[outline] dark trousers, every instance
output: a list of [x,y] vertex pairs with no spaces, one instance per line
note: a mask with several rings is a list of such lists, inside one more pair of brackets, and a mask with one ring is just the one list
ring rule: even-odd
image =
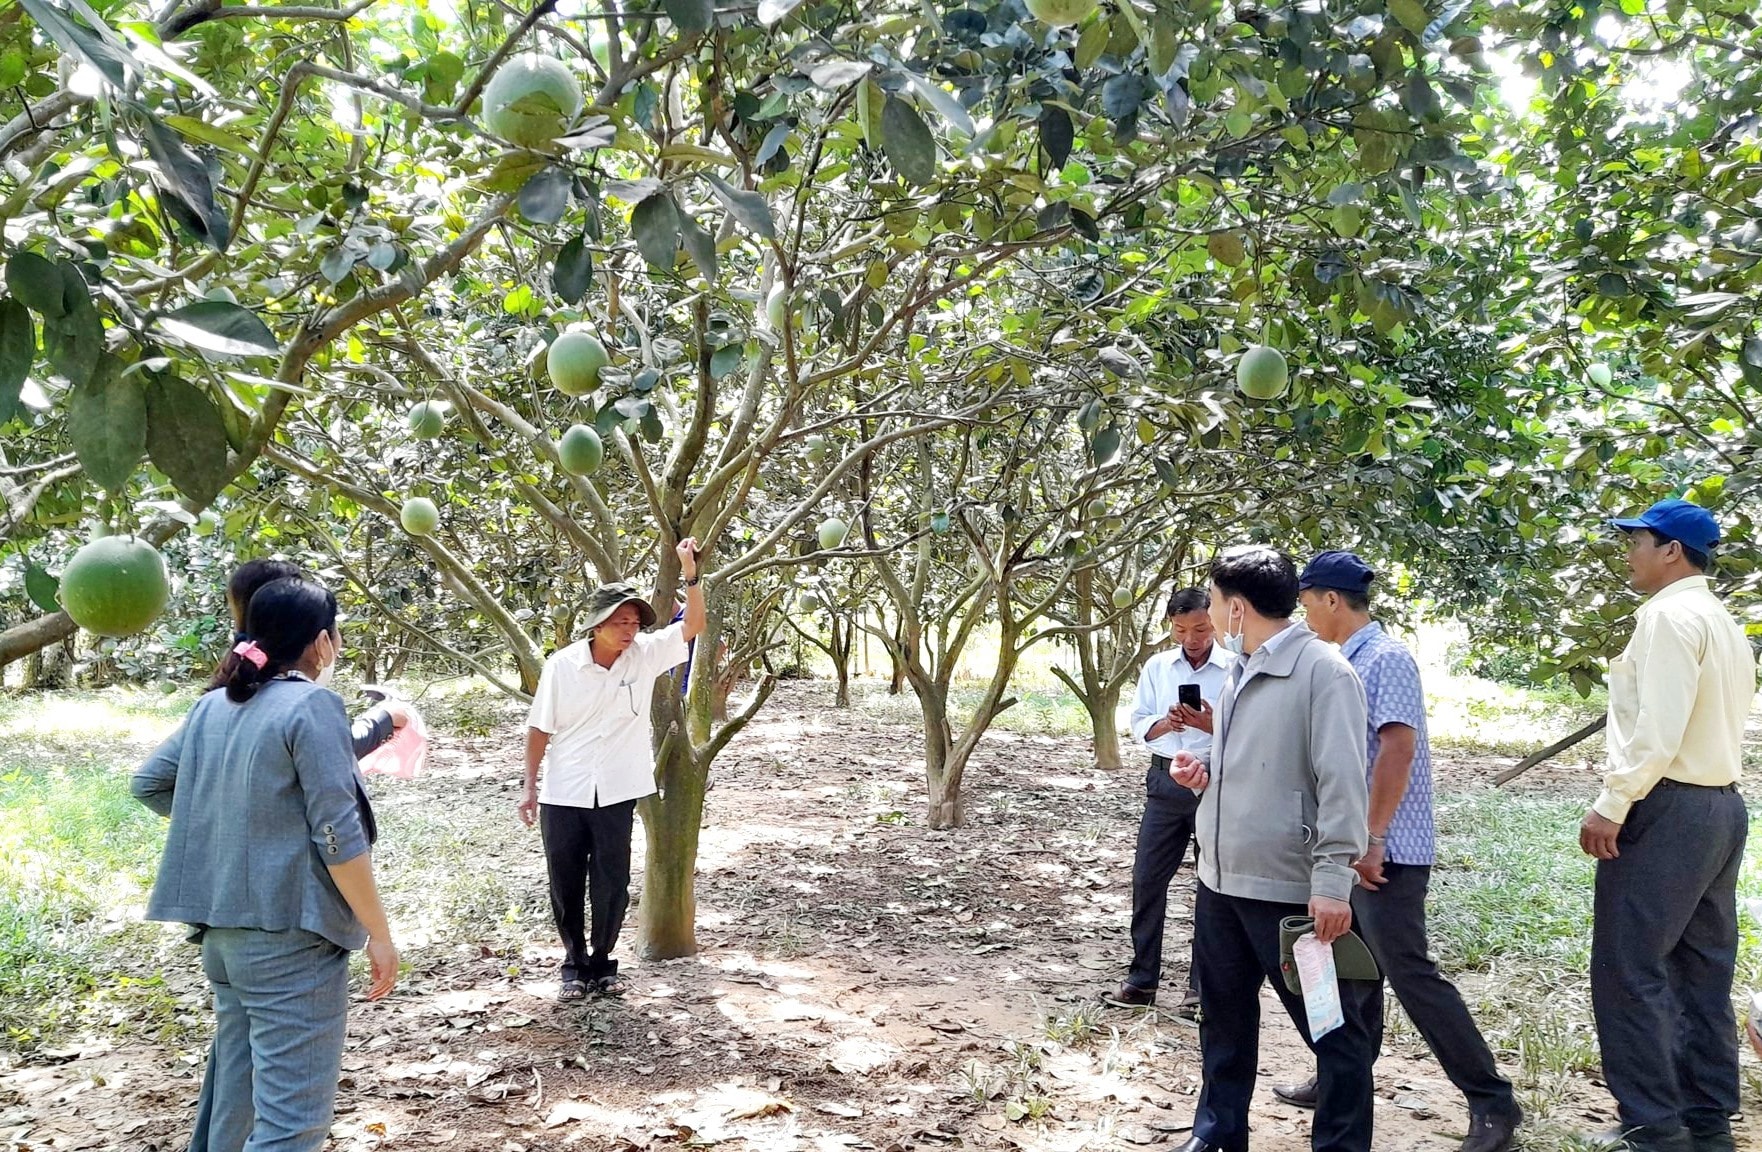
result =
[[[1352,895],[1354,926],[1369,947],[1389,986],[1456,1088],[1464,1094],[1473,1115],[1509,1115],[1516,1111],[1512,1084],[1498,1072],[1495,1059],[1454,985],[1444,978],[1428,949],[1425,906],[1429,885],[1430,865],[1384,864],[1385,883],[1375,891],[1357,888]],[[1384,1025],[1380,1014],[1370,1022],[1374,1052],[1380,1049]]]
[[[1169,887],[1186,858],[1190,843],[1194,843],[1194,823],[1198,802],[1197,795],[1173,782],[1168,773],[1168,760],[1156,755],[1147,782],[1146,804],[1140,823],[1133,864],[1131,929],[1133,956],[1126,982],[1141,989],[1157,989],[1160,979]],[[1188,988],[1196,987],[1191,962],[1188,971]]]
[[[617,942],[629,903],[630,861],[635,800],[594,808],[540,804],[540,825],[547,862],[553,916],[565,951],[561,972],[562,980],[593,980],[614,975],[619,965],[610,956]],[[586,905],[591,904],[591,936],[587,927]]]
[[1304,1039],[1318,1057],[1318,1104],[1313,1122],[1312,1145],[1315,1152],[1369,1152],[1373,1128],[1373,1065],[1376,1054],[1370,1024],[1382,1017],[1382,982],[1342,980],[1339,985],[1345,1024],[1316,1041],[1311,1040],[1302,999],[1286,990],[1279,968],[1279,925],[1283,917],[1308,914],[1305,906],[1253,900],[1219,894],[1200,883],[1195,918],[1195,957],[1198,970],[1201,1016],[1200,1031],[1203,1083],[1192,1134],[1224,1152],[1246,1152],[1249,1146],[1249,1108],[1258,1069],[1261,984],[1270,982]]
[[1704,788],[1664,781],[1632,808],[1617,840],[1618,858],[1597,863],[1591,969],[1592,1000],[1607,1085],[1616,1100],[1624,1127],[1643,1127],[1662,1137],[1684,1129],[1700,1135],[1729,1132],[1729,1116],[1739,1109],[1738,1034],[1731,999],[1738,941],[1735,890],[1747,832],[1746,806],[1735,788]]

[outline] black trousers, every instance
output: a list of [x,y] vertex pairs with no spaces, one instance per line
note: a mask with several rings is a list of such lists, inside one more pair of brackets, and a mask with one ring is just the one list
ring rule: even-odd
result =
[[[1442,975],[1428,948],[1426,910],[1430,865],[1384,864],[1385,883],[1378,890],[1355,889],[1352,898],[1354,925],[1367,944],[1393,992],[1453,1084],[1464,1094],[1473,1115],[1511,1115],[1516,1109],[1512,1084],[1499,1073],[1494,1057],[1455,986]],[[1379,1051],[1384,1031],[1381,1013],[1371,1023],[1373,1051]]]
[[1283,917],[1308,914],[1305,906],[1253,900],[1220,894],[1200,883],[1195,919],[1195,948],[1201,1007],[1200,1035],[1203,1082],[1192,1133],[1223,1152],[1246,1152],[1249,1146],[1249,1108],[1259,1064],[1260,987],[1269,981],[1305,1040],[1318,1057],[1318,1104],[1313,1121],[1312,1146],[1315,1152],[1370,1152],[1373,1127],[1373,1065],[1376,1054],[1370,1023],[1382,1018],[1382,982],[1345,980],[1339,982],[1345,1024],[1316,1041],[1311,1040],[1303,1001],[1286,989],[1279,968],[1279,924]]
[[1662,1137],[1685,1128],[1698,1136],[1729,1132],[1729,1117],[1740,1108],[1738,1034],[1731,998],[1738,942],[1735,890],[1747,832],[1746,806],[1734,787],[1705,788],[1664,781],[1632,808],[1617,840],[1618,858],[1597,863],[1591,966],[1592,1001],[1607,1085],[1616,1100],[1624,1128],[1643,1127]]
[[[1186,858],[1190,843],[1196,848],[1194,825],[1199,796],[1172,782],[1165,757],[1154,756],[1147,782],[1146,804],[1140,823],[1133,864],[1131,927],[1133,958],[1125,981],[1141,989],[1156,989],[1160,981],[1169,887]],[[1188,987],[1196,987],[1191,962],[1188,971]]]
[[[630,859],[636,800],[594,808],[540,804],[540,824],[547,864],[552,912],[565,952],[560,972],[563,980],[592,980],[617,974],[618,963],[609,957],[617,942],[629,903]],[[591,904],[591,936],[588,929],[586,904]]]

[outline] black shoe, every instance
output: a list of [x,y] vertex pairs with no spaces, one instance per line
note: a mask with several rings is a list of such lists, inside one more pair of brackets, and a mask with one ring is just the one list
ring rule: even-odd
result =
[[1460,1152],[1506,1152],[1514,1146],[1516,1129],[1521,1124],[1523,1116],[1521,1108],[1513,1100],[1509,1110],[1495,1113],[1471,1114],[1469,1132],[1460,1147]]
[[1729,1128],[1716,1131],[1701,1132],[1692,1130],[1691,1137],[1693,1152],[1735,1152],[1735,1144],[1733,1135]]
[[1200,1001],[1198,991],[1189,987],[1180,1003],[1173,1011],[1174,1016],[1179,1020],[1192,1023],[1197,1023],[1200,1017]]
[[1697,1152],[1694,1141],[1685,1128],[1662,1129],[1652,1126],[1640,1126],[1627,1129],[1617,1129],[1596,1133],[1580,1134],[1580,1141],[1601,1152]]
[[1308,1081],[1298,1084],[1273,1085],[1272,1091],[1276,1099],[1285,1104],[1302,1109],[1315,1110],[1318,1102],[1318,1080],[1313,1075]]
[[1123,982],[1117,991],[1111,994],[1103,994],[1102,998],[1103,1002],[1112,1006],[1126,1008],[1147,1008],[1155,1005],[1157,992],[1154,988],[1147,989],[1139,987],[1128,982]]
[[[1222,1145],[1212,1144],[1197,1136],[1193,1136],[1176,1150],[1179,1152],[1231,1152]],[[1245,1152],[1245,1145],[1242,1152]]]

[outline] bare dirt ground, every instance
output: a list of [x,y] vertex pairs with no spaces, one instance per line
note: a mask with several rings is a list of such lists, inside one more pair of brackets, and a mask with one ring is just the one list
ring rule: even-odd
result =
[[[825,684],[788,685],[716,765],[699,866],[700,956],[661,964],[629,960],[635,913],[626,937],[627,994],[567,1008],[554,1002],[557,949],[539,920],[511,950],[438,941],[409,949],[410,973],[388,1002],[354,1005],[332,1148],[342,1150],[439,1148],[463,1152],[720,1147],[783,1152],[847,1149],[1120,1149],[1185,1141],[1199,1083],[1197,1031],[1167,1015],[1097,1008],[1096,997],[1124,973],[1131,856],[1143,776],[1135,758],[1117,775],[1091,769],[1086,741],[993,733],[968,773],[970,827],[948,835],[921,828],[922,769],[912,728],[830,708]],[[94,1041],[0,1073],[0,1150],[121,1149],[144,1152],[184,1148],[201,1072],[201,1049]],[[426,777],[376,785],[381,809],[477,807],[509,812],[507,839],[482,846],[482,862],[536,902],[544,888],[537,840],[512,830],[519,748],[512,729],[488,739],[442,741]],[[1411,1030],[1394,1029],[1378,1069],[1377,1147],[1418,1152],[1454,1149],[1467,1123],[1461,1101]],[[1308,1149],[1308,1115],[1275,1102],[1269,1084],[1306,1076],[1311,1059],[1268,994],[1253,1146],[1266,1152]],[[1581,1078],[1565,1110],[1589,1128],[1614,1120],[1608,1096]],[[1183,874],[1171,916],[1168,956],[1184,963],[1192,879]],[[201,988],[191,952],[187,971],[168,977],[199,1020]],[[1570,767],[1538,771],[1526,787],[1584,783]],[[1485,763],[1447,766],[1456,789],[1491,776]]]

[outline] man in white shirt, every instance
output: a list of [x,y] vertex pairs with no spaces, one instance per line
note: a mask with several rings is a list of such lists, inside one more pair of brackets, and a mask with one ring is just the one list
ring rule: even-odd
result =
[[[1170,779],[1170,762],[1177,751],[1210,752],[1212,716],[1229,664],[1229,657],[1214,644],[1208,593],[1202,587],[1175,591],[1168,604],[1168,622],[1175,647],[1150,656],[1139,676],[1129,727],[1134,737],[1152,752],[1146,783],[1146,798],[1134,857],[1131,929],[1134,959],[1119,990],[1103,999],[1123,1008],[1154,1006],[1160,975],[1169,886],[1184,860],[1193,835],[1199,796]],[[1187,992],[1177,1013],[1190,1018],[1197,1010],[1198,995],[1189,963]]]
[[1739,1109],[1738,1031],[1731,1001],[1737,955],[1736,887],[1749,823],[1744,800],[1738,793],[1744,729],[1756,687],[1756,658],[1741,626],[1711,590],[1706,574],[1721,532],[1710,512],[1675,498],[1655,504],[1638,517],[1611,522],[1627,536],[1627,560],[1635,589],[1650,596],[1636,614],[1633,636],[1621,657],[1610,664],[1605,788],[1581,821],[1580,847],[1597,860],[1590,989],[1606,1082],[1618,1106],[1623,1131],[1607,1134],[1609,1146],[1641,1152],[1733,1152],[1730,1116]]
[[696,571],[696,540],[688,539],[677,546],[687,601],[683,619],[653,634],[642,633],[657,619],[651,606],[634,586],[624,583],[604,584],[591,594],[585,619],[588,637],[557,651],[547,660],[530,710],[525,753],[525,790],[517,812],[527,826],[539,823],[546,855],[553,915],[564,948],[559,999],[582,1000],[591,986],[602,992],[616,992],[618,962],[611,957],[629,904],[630,854],[636,801],[657,791],[649,712],[655,681],[689,659],[690,643],[705,627],[705,604]]

